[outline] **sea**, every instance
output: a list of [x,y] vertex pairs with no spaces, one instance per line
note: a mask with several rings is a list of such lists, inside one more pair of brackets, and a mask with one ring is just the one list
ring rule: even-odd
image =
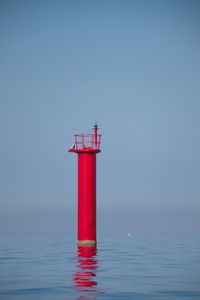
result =
[[178,300],[189,299],[200,299],[200,236],[194,235],[187,236],[181,235],[144,235],[127,233],[127,234],[99,236],[97,249],[84,247],[78,249],[76,245],[76,237],[69,237],[65,234],[43,234],[39,235],[29,234],[18,235],[14,234],[0,236],[0,299],[7,300],[30,300],[34,299],[55,300],[75,299],[79,300],[94,299],[170,299]]

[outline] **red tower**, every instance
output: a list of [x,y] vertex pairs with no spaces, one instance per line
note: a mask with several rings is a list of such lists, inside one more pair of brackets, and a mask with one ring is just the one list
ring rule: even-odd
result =
[[101,135],[98,134],[98,126],[95,124],[93,128],[93,134],[82,134],[74,135],[75,139],[75,143],[71,147],[68,152],[74,152],[78,154],[78,246],[87,246],[96,247],[96,154],[100,152],[100,145]]

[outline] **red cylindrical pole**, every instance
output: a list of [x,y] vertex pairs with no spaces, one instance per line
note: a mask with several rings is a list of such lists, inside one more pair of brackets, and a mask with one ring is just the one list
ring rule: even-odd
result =
[[70,152],[74,152],[78,154],[78,246],[85,246],[96,247],[96,153],[100,153],[100,137],[101,137],[98,133],[98,128],[96,124],[93,129],[93,134],[87,134],[75,135],[75,144],[73,144],[69,150]]
[[78,245],[81,246],[87,245],[92,246],[96,246],[96,153],[79,153],[78,156]]

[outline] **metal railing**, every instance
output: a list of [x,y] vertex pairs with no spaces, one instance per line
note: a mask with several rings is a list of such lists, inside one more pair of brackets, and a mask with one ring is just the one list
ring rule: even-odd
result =
[[84,149],[91,149],[98,150],[100,149],[101,135],[97,134],[98,135],[92,134],[76,134],[78,135],[74,135],[75,139],[75,149],[79,150]]

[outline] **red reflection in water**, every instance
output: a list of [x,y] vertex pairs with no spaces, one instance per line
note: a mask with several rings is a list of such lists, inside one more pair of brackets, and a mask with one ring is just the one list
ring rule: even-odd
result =
[[[77,266],[80,270],[75,273],[73,279],[75,284],[73,285],[76,287],[80,287],[82,288],[77,290],[80,292],[86,292],[90,294],[99,294],[104,292],[98,291],[96,289],[97,284],[96,278],[97,262],[96,257],[97,251],[96,247],[78,247],[78,262]],[[90,298],[83,296],[81,296],[77,299],[88,299]]]

